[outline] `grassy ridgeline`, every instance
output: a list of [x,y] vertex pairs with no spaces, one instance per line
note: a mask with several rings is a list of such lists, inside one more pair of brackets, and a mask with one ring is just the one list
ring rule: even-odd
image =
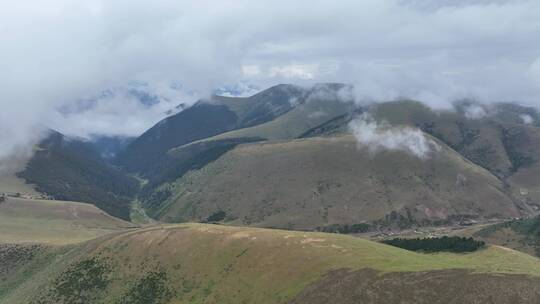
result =
[[[183,224],[150,227],[106,236],[84,243],[63,248],[52,262],[36,264],[32,262],[16,266],[6,282],[0,281],[0,286],[10,286],[9,291],[0,297],[0,303],[117,303],[129,304],[152,303],[288,303],[310,284],[317,282],[331,271],[342,269],[346,276],[357,270],[369,270],[377,274],[413,275],[419,273],[436,275],[445,287],[463,279],[475,279],[470,288],[462,292],[478,300],[478,288],[485,280],[501,278],[517,284],[528,290],[539,288],[540,266],[537,259],[528,255],[494,246],[468,254],[442,253],[425,255],[363,239],[336,234],[289,231],[201,224]],[[488,290],[495,290],[518,296],[517,289],[511,289],[505,280],[489,286]],[[416,285],[407,285],[423,292],[431,289],[421,282]],[[37,271],[31,276],[27,275],[28,266]],[[159,301],[147,301],[150,294]],[[405,277],[396,277],[397,282],[404,282]],[[392,295],[402,295],[399,291],[391,290]],[[338,301],[324,303],[358,303]],[[297,301],[302,304],[319,302]],[[500,300],[494,303],[508,303],[508,301]],[[479,295],[489,295],[486,290]],[[462,300],[470,298],[457,296]]]

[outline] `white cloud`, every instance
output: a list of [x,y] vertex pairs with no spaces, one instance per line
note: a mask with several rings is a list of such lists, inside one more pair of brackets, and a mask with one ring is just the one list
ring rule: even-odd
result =
[[251,77],[260,75],[261,73],[260,67],[257,65],[243,65],[242,67],[241,65],[242,73],[245,77]]
[[305,84],[328,81],[352,83],[360,100],[373,101],[407,97],[421,100],[434,107],[447,107],[455,99],[471,97],[483,102],[513,100],[538,106],[540,102],[540,70],[539,66],[540,32],[540,2],[535,0],[505,1],[476,0],[472,1],[390,0],[287,1],[281,0],[188,1],[159,0],[153,1],[129,0],[48,0],[0,0],[2,7],[0,11],[0,81],[2,88],[0,123],[0,158],[27,143],[40,125],[46,125],[84,135],[92,132],[136,134],[153,123],[168,103],[155,107],[142,108],[128,100],[111,100],[83,113],[65,117],[56,110],[111,88],[125,87],[134,80],[150,84],[161,96],[166,95],[167,84],[176,82],[203,95],[227,84],[245,81],[264,87],[282,82]]
[[486,117],[488,113],[486,111],[483,107],[477,104],[470,104],[472,105],[465,106],[464,109],[464,114],[466,118],[471,119],[480,119]]
[[285,65],[283,66],[277,66],[271,67],[269,71],[268,76],[273,78],[278,77],[278,78],[293,79],[310,80],[314,79],[318,71],[318,65]]
[[370,152],[375,153],[381,150],[394,150],[406,152],[421,159],[428,159],[432,153],[440,150],[440,146],[435,142],[427,137],[421,130],[405,126],[393,127],[385,123],[378,123],[369,115],[366,112],[349,123],[349,128],[357,140],[360,146],[369,149]]
[[526,114],[522,114],[521,116],[520,114],[520,119],[521,119],[523,123],[528,125],[532,124],[534,120],[530,115]]
[[119,88],[112,90],[108,90],[106,94],[91,99],[83,100],[78,103],[73,103],[56,111],[51,112],[48,126],[67,135],[89,138],[94,135],[125,136],[138,136],[154,124],[165,117],[167,113],[174,112],[176,107],[182,102],[192,102],[196,97],[176,89],[161,87],[157,89],[144,85],[136,87]]
[[227,85],[223,86],[215,91],[214,94],[222,96],[233,97],[248,97],[254,95],[262,90],[258,87],[250,83],[242,81],[232,85]]

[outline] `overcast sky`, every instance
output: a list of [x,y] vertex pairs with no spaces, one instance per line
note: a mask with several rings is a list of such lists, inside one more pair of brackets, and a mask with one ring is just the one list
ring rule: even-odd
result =
[[[235,1],[127,0],[0,0],[0,145],[0,158],[35,141],[40,127],[47,126],[78,136],[97,134],[135,136],[163,117],[163,113],[180,102],[189,102],[217,88],[242,82],[261,87],[283,82],[302,84],[328,81],[354,83],[358,99],[386,100],[404,96],[419,99],[434,107],[443,107],[456,98],[472,97],[485,101],[515,101],[540,106],[540,1],[438,0],[348,0],[319,1],[239,0]],[[141,83],[158,101],[143,105],[127,92],[133,83]],[[109,89],[114,94],[102,94]]]

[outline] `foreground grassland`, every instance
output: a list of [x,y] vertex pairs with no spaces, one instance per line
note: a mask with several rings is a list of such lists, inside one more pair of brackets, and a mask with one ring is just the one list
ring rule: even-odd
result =
[[92,205],[82,203],[47,200],[34,200],[8,197],[5,202],[0,203],[0,243],[30,243],[65,244],[86,241],[111,232],[117,232],[136,225],[113,217]]
[[359,238],[334,234],[297,232],[254,228],[244,228],[202,224],[181,224],[145,228],[127,232],[112,234],[76,246],[64,247],[51,263],[40,268],[32,277],[23,278],[14,274],[4,285],[16,280],[18,287],[0,295],[0,303],[89,303],[288,303],[309,286],[317,282],[330,272],[342,269],[356,270],[369,269],[381,274],[418,272],[422,274],[442,272],[438,279],[443,282],[448,275],[445,271],[460,270],[459,276],[465,278],[472,276],[479,278],[505,277],[528,286],[540,278],[540,262],[537,258],[502,247],[494,246],[468,254],[420,254]]

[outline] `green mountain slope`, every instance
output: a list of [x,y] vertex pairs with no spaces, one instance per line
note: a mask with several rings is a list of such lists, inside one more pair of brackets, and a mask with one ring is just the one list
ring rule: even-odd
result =
[[375,116],[381,120],[386,120],[393,124],[407,124],[416,126],[438,138],[446,143],[461,154],[475,163],[489,170],[498,177],[504,177],[509,175],[512,170],[512,163],[505,150],[503,139],[503,131],[495,121],[490,121],[486,119],[468,119],[463,115],[456,111],[446,111],[436,112],[430,109],[418,102],[407,101],[385,103],[375,106],[373,110]]
[[493,244],[498,244],[528,253],[533,255],[540,256],[540,217],[535,217],[535,218],[516,220],[498,224],[491,225],[476,232],[474,236],[484,239]]
[[233,98],[217,97],[219,104],[233,110],[237,115],[240,122],[237,129],[214,136],[205,138],[170,149],[157,161],[153,162],[151,170],[145,171],[144,176],[149,180],[141,192],[140,199],[145,207],[151,212],[172,194],[161,186],[183,176],[187,171],[199,169],[220,156],[240,143],[274,139],[292,139],[303,136],[315,127],[341,116],[348,115],[352,112],[353,106],[351,102],[342,102],[338,94],[344,85],[332,84],[321,84],[309,89],[302,89],[292,86],[280,86],[274,87],[248,98]]
[[165,155],[165,152],[171,148],[202,138],[210,136],[235,128],[237,118],[236,114],[223,105],[217,105],[200,103],[162,121],[144,133],[133,142],[122,152],[117,156],[117,162],[129,171],[138,172],[145,176],[155,173],[154,165],[160,162]]
[[[462,155],[476,164],[488,170],[511,186],[516,200],[520,201],[528,213],[540,210],[540,189],[535,181],[535,177],[540,171],[540,158],[537,152],[540,147],[540,129],[537,125],[538,112],[534,109],[512,104],[493,104],[484,118],[474,119],[467,119],[458,105],[456,111],[445,111],[435,112],[418,102],[408,101],[384,103],[377,105],[371,110],[378,119],[388,121],[394,124],[406,124],[418,127],[447,144]],[[520,115],[529,115],[533,120],[531,124],[526,124],[519,119]]]
[[89,143],[67,138],[56,132],[52,132],[50,136],[43,140],[37,147],[34,155],[27,164],[25,169],[17,175],[25,179],[27,183],[33,184],[39,192],[45,193],[59,200],[76,201],[89,203],[93,204],[112,215],[124,219],[129,219],[130,203],[138,189],[138,182],[105,162]]
[[270,140],[277,139],[294,139],[303,136],[311,130],[331,120],[348,114],[352,114],[355,107],[351,100],[344,99],[339,92],[347,86],[338,84],[319,84],[306,91],[302,99],[298,100],[294,107],[287,112],[267,122],[251,127],[238,129],[233,131],[226,132],[203,140],[208,141],[232,138],[256,137]]
[[218,213],[223,214],[220,220],[236,224],[297,229],[313,229],[330,225],[368,223],[374,228],[381,226],[402,228],[420,225],[448,223],[472,218],[513,217],[520,215],[518,208],[507,195],[503,184],[488,171],[473,164],[442,143],[441,148],[431,159],[423,160],[400,151],[383,151],[373,154],[364,148],[359,148],[354,136],[343,136],[247,144],[238,146],[201,169],[192,171],[176,181],[161,186],[174,194],[157,208],[152,209],[154,216],[166,221],[203,221]]
[[506,141],[509,153],[516,169],[506,180],[512,187],[515,197],[530,207],[535,214],[540,210],[540,184],[536,182],[540,173],[540,156],[537,151],[540,151],[540,128],[532,126],[525,126],[514,125],[505,127]]
[[129,171],[138,173],[146,177],[159,174],[154,164],[168,162],[166,153],[169,149],[235,129],[252,126],[269,121],[289,111],[292,107],[291,100],[300,99],[304,91],[296,86],[288,85],[278,85],[247,98],[234,98],[214,96],[209,100],[203,100],[183,111],[164,119],[139,137],[117,156],[117,162]]
[[[524,254],[498,247],[492,247],[469,254],[420,254],[366,240],[333,234],[311,233],[193,224],[156,227],[107,236],[76,246],[57,248],[13,248],[12,253],[27,257],[19,263],[4,266],[11,274],[7,280],[0,281],[0,302],[14,304],[25,303],[225,303],[325,303],[322,299],[316,300],[317,291],[332,289],[326,295],[332,303],[356,303],[349,297],[364,292],[374,297],[369,303],[375,303],[377,298],[387,303],[431,303],[435,293],[443,287],[450,291],[466,286],[453,295],[452,301],[479,302],[490,298],[492,303],[536,303],[540,298],[540,264],[538,259]],[[440,299],[446,299],[449,294],[443,292]],[[488,282],[492,288],[486,288]],[[5,286],[11,287],[7,292]]]

